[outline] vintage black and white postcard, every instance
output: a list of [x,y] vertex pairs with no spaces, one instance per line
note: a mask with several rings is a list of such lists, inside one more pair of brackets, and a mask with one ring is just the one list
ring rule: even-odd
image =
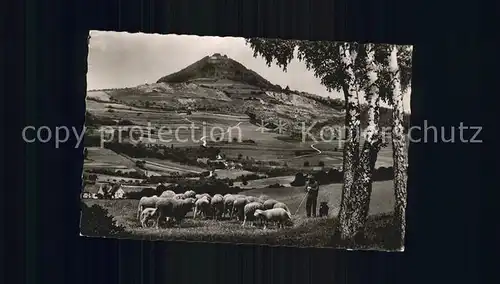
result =
[[193,241],[304,247],[332,247],[400,251],[404,249],[405,215],[407,200],[407,179],[411,82],[412,46],[367,43],[175,35],[90,31],[89,42],[83,176],[81,234],[85,236],[174,241]]

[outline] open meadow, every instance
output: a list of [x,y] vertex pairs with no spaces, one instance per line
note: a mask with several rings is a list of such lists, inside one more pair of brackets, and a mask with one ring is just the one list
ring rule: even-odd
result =
[[281,186],[289,187],[291,182],[295,179],[295,176],[281,176],[277,177],[272,177],[260,179],[251,180],[247,181],[247,184],[245,185],[241,182],[234,182],[234,186],[237,186],[243,189],[255,189],[266,188],[271,185],[278,184],[283,185]]
[[[287,204],[292,214],[293,226],[283,229],[270,228],[266,230],[248,225],[242,228],[242,222],[235,220],[192,219],[192,212],[188,214],[186,218],[179,227],[165,228],[158,230],[154,228],[142,228],[136,217],[138,200],[84,200],[85,204],[89,206],[96,204],[108,210],[109,214],[116,220],[117,224],[125,227],[131,238],[137,239],[158,240],[223,242],[255,243],[275,245],[312,246],[334,246],[331,242],[331,235],[335,224],[340,202],[341,192],[341,183],[321,186],[318,202],[327,201],[331,209],[328,218],[315,218],[309,219],[305,218],[305,207],[303,203],[299,209],[299,205],[304,197],[303,187],[263,188],[243,191],[241,194],[258,197],[264,195]],[[392,186],[392,181],[374,183],[372,198],[370,205],[370,217],[373,234],[370,245],[372,249],[374,244],[380,249],[388,249],[382,241],[384,236],[379,233],[387,230],[391,219],[394,201]]]
[[104,168],[116,170],[128,171],[133,170],[135,165],[133,161],[111,150],[99,147],[87,147],[88,155],[84,163],[84,168]]

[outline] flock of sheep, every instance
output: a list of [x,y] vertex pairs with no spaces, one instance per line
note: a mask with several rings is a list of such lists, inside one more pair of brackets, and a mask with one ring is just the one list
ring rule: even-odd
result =
[[227,195],[216,194],[212,196],[206,193],[202,194],[197,194],[193,191],[189,190],[181,194],[177,194],[170,190],[166,190],[159,196],[143,197],[140,199],[137,211],[137,217],[144,228],[150,227],[151,220],[157,229],[165,222],[168,224],[175,223],[180,224],[189,212],[193,212],[193,220],[199,217],[210,218],[217,220],[221,220],[224,218],[234,219],[236,217],[245,226],[247,222],[251,222],[254,227],[257,221],[264,225],[265,230],[270,223],[276,224],[278,228],[283,228],[287,225],[293,225],[291,218],[291,214],[286,204],[263,196],[259,198],[252,196],[225,194]]

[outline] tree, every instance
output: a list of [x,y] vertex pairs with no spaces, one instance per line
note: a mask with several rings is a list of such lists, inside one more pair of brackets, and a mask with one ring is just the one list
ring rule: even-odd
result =
[[269,67],[273,61],[286,72],[287,67],[297,52],[297,58],[305,62],[307,68],[314,71],[315,76],[319,78],[328,91],[335,90],[343,92],[345,101],[345,137],[343,159],[344,179],[339,216],[339,224],[338,229],[344,239],[350,238],[350,232],[348,220],[351,211],[352,196],[356,195],[351,193],[354,184],[359,152],[360,103],[358,98],[359,86],[356,81],[356,74],[355,70],[359,65],[357,58],[360,46],[356,43],[345,43],[325,41],[308,41],[252,38],[247,40],[254,52],[254,56],[262,56]]
[[[404,213],[406,201],[406,163],[404,153],[404,127],[400,127],[404,120],[402,108],[402,91],[409,83],[411,76],[411,56],[406,47],[402,48],[389,45],[305,41],[255,38],[247,40],[254,52],[254,57],[261,55],[269,66],[273,61],[286,72],[287,66],[295,56],[305,62],[307,68],[314,71],[315,76],[321,79],[322,84],[329,90],[335,90],[344,92],[345,108],[345,138],[343,158],[343,185],[339,218],[338,232],[342,240],[350,240],[363,230],[368,213],[373,172],[379,150],[383,146],[380,128],[380,99],[388,101],[394,106],[393,117],[393,132],[394,159],[400,166],[394,168],[401,173],[395,180],[396,208],[395,218],[404,234]],[[364,93],[369,106],[368,111],[368,126],[365,133],[365,140],[361,153],[359,149],[360,108],[359,93]],[[402,64],[393,64],[399,60]]]
[[395,205],[394,221],[398,230],[398,238],[403,246],[404,241],[406,224],[405,219],[407,196],[407,172],[406,143],[404,120],[403,95],[411,86],[412,50],[411,46],[392,46],[387,57],[388,62],[390,79],[389,89],[390,91],[389,101],[393,108],[392,115],[392,132],[391,134],[393,150]]
[[[351,204],[350,216],[346,219],[348,231],[345,232],[351,237],[362,232],[368,216],[374,171],[378,153],[385,144],[383,134],[380,128],[380,100],[383,100],[393,106],[393,126],[392,133],[394,164],[399,164],[395,167],[395,184],[394,188],[396,199],[394,214],[399,233],[399,239],[403,241],[404,237],[406,198],[406,186],[407,182],[405,146],[406,141],[404,135],[404,116],[402,99],[403,95],[410,85],[411,73],[411,50],[406,46],[398,46],[383,44],[375,45],[367,44],[363,50],[365,67],[360,69],[361,73],[357,75],[358,81],[368,103],[367,121],[368,125],[365,132],[365,141],[359,156],[359,160],[353,192],[355,193],[350,200],[358,204]],[[396,179],[396,171],[399,175]]]
[[113,217],[109,215],[107,210],[96,204],[95,204],[90,207],[85,204],[86,203],[81,202],[81,217],[80,226],[82,234],[89,236],[107,237],[112,236],[124,236],[126,233],[125,227],[117,224]]
[[354,206],[350,216],[347,221],[350,222],[351,236],[361,230],[368,216],[374,169],[379,150],[385,146],[384,135],[380,130],[380,99],[392,105],[392,136],[394,167],[394,188],[396,200],[394,213],[395,223],[398,230],[400,240],[404,242],[405,226],[405,221],[407,174],[407,169],[404,127],[403,94],[409,88],[411,80],[411,48],[407,46],[399,46],[384,44],[379,44],[375,46],[368,44],[366,49],[365,70],[366,78],[362,74],[358,74],[362,82],[361,86],[368,104],[367,120],[368,124],[365,134],[365,142],[359,160],[355,186],[356,195],[352,199],[361,206]]
[[350,210],[346,211],[341,215],[342,221],[345,225],[342,231],[342,239],[349,239],[355,237],[360,234],[363,235],[363,230],[367,219],[372,189],[373,175],[378,154],[382,144],[382,140],[380,128],[380,102],[381,96],[379,86],[384,82],[383,77],[378,75],[382,68],[382,61],[376,58],[384,58],[385,47],[382,45],[368,44],[364,44],[360,50],[358,57],[357,73],[356,75],[359,91],[363,92],[368,105],[367,126],[364,132],[364,141],[362,149],[359,153],[357,167],[355,173],[355,179],[350,200],[351,205],[345,204],[346,207],[349,206]]

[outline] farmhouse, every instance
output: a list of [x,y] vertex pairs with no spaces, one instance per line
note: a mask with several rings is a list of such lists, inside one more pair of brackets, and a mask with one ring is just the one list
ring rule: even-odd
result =
[[113,199],[123,199],[125,196],[125,192],[124,192],[120,183],[115,183],[117,184],[112,185],[112,187],[110,191],[109,192],[109,196]]
[[112,196],[113,199],[123,199],[125,197],[125,193],[123,189],[121,187],[117,189]]
[[215,160],[209,159],[196,159],[200,162],[202,162],[210,166],[212,166],[218,169],[226,169],[229,167],[229,163],[224,159],[222,157],[220,154],[218,154]]
[[88,185],[86,186],[85,186],[81,196],[84,199],[98,199],[98,192],[101,191],[103,191],[96,185]]
[[85,186],[83,191],[81,197],[85,199],[99,199],[103,198],[108,199],[108,198],[117,199],[121,199],[125,198],[125,192],[122,187],[119,183],[111,185],[106,183],[102,183],[98,185],[89,185]]
[[108,191],[108,185],[106,184],[101,184],[99,187],[99,188],[96,194],[99,196],[106,196],[106,194]]
[[[130,193],[139,192],[146,188],[155,188],[156,186],[157,185],[149,184],[143,184],[145,185],[135,186],[130,186],[122,185],[112,198],[115,199],[125,199],[129,198],[126,196]],[[170,184],[168,183],[163,184],[167,186]]]

